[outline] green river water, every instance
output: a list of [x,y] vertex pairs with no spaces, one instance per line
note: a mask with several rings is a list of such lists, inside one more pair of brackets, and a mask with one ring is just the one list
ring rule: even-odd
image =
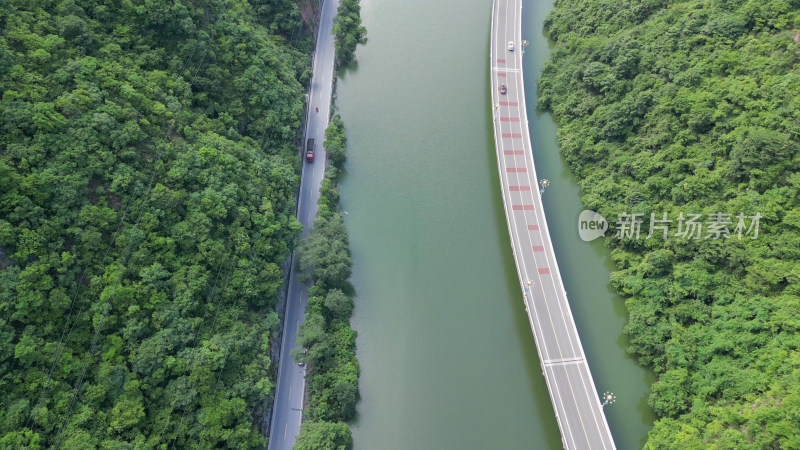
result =
[[[336,103],[348,132],[348,162],[341,186],[342,202],[354,259],[353,283],[357,292],[354,326],[359,334],[357,342],[361,367],[359,417],[353,427],[354,449],[516,449],[561,448],[561,441],[517,282],[501,200],[490,119],[488,52],[491,6],[490,0],[362,0],[362,15],[370,40],[356,52],[358,61],[338,79]],[[609,255],[600,242],[583,243],[577,235],[577,217],[581,209],[577,184],[559,157],[552,117],[536,112],[536,79],[549,50],[541,24],[553,1],[527,1],[523,10],[523,36],[531,42],[524,57],[528,113],[538,175],[553,183],[544,196],[546,213],[564,281],[598,391],[613,390],[618,401],[605,409],[618,448],[641,448],[653,419],[645,400],[653,377],[626,354],[622,331],[626,314],[622,300],[609,289],[608,278],[611,267]]]

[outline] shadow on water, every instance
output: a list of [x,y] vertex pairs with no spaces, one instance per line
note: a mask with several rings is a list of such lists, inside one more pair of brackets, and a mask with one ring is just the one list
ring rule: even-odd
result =
[[[523,351],[521,355],[534,396],[535,407],[543,427],[550,431],[546,436],[542,436],[542,444],[546,442],[549,448],[561,448],[560,433],[543,373],[533,334],[525,308],[513,255],[511,249],[509,232],[501,195],[501,189],[493,130],[491,97],[487,95],[487,113],[486,129],[487,143],[486,166],[490,174],[490,188],[494,195],[491,204],[495,225],[497,246],[501,249],[502,261],[502,269],[509,292],[519,293],[508,297],[509,307],[516,312],[513,317],[514,333]],[[490,83],[487,79],[485,92],[489,92]]]
[[358,73],[359,64],[358,59],[356,58],[348,64],[344,66],[337,68],[335,75],[343,79],[346,79],[347,75],[354,74]]

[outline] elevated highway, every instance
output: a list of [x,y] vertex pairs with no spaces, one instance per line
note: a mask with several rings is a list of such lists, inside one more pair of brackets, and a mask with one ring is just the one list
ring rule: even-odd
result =
[[523,299],[536,344],[542,369],[560,429],[564,449],[614,449],[615,445],[603,411],[572,315],[553,249],[540,196],[527,120],[523,80],[521,26],[522,0],[494,0],[490,49],[490,69],[494,134],[504,207]]

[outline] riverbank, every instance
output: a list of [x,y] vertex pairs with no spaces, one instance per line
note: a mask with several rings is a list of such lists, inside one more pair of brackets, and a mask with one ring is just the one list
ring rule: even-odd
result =
[[[349,448],[352,444],[351,432],[347,424],[355,417],[359,393],[358,386],[359,366],[356,354],[355,332],[350,325],[355,293],[349,282],[352,264],[347,234],[339,207],[338,184],[342,167],[346,159],[347,140],[344,124],[337,113],[332,116],[325,131],[321,158],[314,158],[306,164],[323,165],[325,174],[320,186],[318,206],[314,226],[298,248],[298,275],[314,284],[309,288],[303,322],[299,327],[297,338],[298,347],[292,351],[293,359],[306,369],[304,382],[307,387],[303,401],[303,420],[294,448],[298,450],[316,450],[326,448]],[[336,43],[336,66],[343,67],[352,62],[357,44],[365,42],[366,30],[361,24],[359,0],[341,0],[332,29]],[[331,100],[335,99],[336,85],[334,77]]]
[[[608,390],[616,395],[615,404],[603,408],[617,448],[622,450],[642,448],[655,417],[647,402],[651,384],[656,380],[652,371],[640,365],[636,357],[628,352],[629,341],[623,332],[628,316],[623,300],[614,290],[609,282],[610,273],[615,269],[610,252],[600,240],[585,242],[580,239],[577,230],[578,215],[586,207],[581,199],[579,182],[561,155],[557,138],[559,131],[550,113],[534,107],[528,114],[529,126],[534,143],[534,158],[539,178],[549,180],[550,186],[544,192],[542,200],[550,228],[550,234],[561,268],[561,276],[569,297],[570,305],[599,394]],[[544,22],[554,7],[551,0],[525,1],[523,9],[523,35],[529,42],[523,61],[526,78],[527,105],[538,105],[539,100],[537,88],[542,75],[542,69],[551,56],[551,45],[544,31]]]
[[[343,74],[337,83],[337,107],[348,126],[348,161],[341,181],[342,203],[354,261],[352,282],[359,295],[353,319],[361,366],[359,414],[353,428],[354,449],[393,448],[528,449],[533,441],[546,448],[559,448],[560,438],[514,276],[513,259],[509,247],[491,144],[491,123],[485,108],[489,102],[486,66],[490,11],[484,2],[367,1],[363,1],[363,21],[370,31],[369,44],[359,49],[357,66]],[[441,51],[445,49],[475,49],[467,52]]]
[[[605,239],[616,266],[610,282],[625,298],[630,320],[626,326],[630,350],[659,375],[647,402],[660,416],[649,436],[647,446],[693,448],[712,445],[728,448],[791,448],[797,446],[798,381],[797,280],[798,204],[798,108],[800,45],[795,39],[800,9],[785,2],[742,1],[724,5],[711,2],[643,3],[633,10],[627,2],[562,1],[548,20],[548,29],[555,42],[553,58],[546,68],[540,90],[543,106],[553,111],[561,126],[561,151],[572,172],[580,178],[586,208],[600,212],[611,223]],[[641,237],[616,238],[618,214],[641,213]],[[681,230],[683,221],[695,217],[697,236]],[[651,224],[668,229],[655,228],[655,238],[646,239]],[[740,235],[735,231],[740,219],[745,223]]]
[[298,347],[292,353],[294,360],[307,365],[305,381],[307,386],[303,422],[294,449],[339,448],[353,443],[346,423],[354,419],[358,393],[358,379],[359,367],[355,352],[355,333],[350,326],[350,319],[353,308],[353,289],[349,282],[352,263],[348,246],[348,236],[342,220],[342,212],[338,210],[338,182],[341,164],[345,161],[346,139],[342,120],[336,114],[326,131],[325,149],[331,156],[321,188],[318,213],[312,230],[298,248],[298,272],[314,282],[308,292],[304,323],[300,325],[297,340]]
[[[354,449],[401,448],[528,449],[532,441],[543,448],[561,448],[561,441],[518,288],[501,201],[493,145],[486,68],[490,11],[485,2],[364,0],[361,13],[370,32],[369,45],[359,49],[358,63],[337,80],[337,107],[348,127],[348,159],[340,186],[354,264],[352,282],[359,296],[370,300],[356,303],[353,320],[361,365],[359,413],[353,428]],[[525,51],[526,95],[538,174],[555,182],[543,201],[572,309],[599,389],[618,393],[617,404],[605,410],[617,442],[628,440],[634,444],[618,448],[640,448],[647,433],[647,371],[626,354],[622,329],[626,316],[621,299],[608,289],[608,251],[581,242],[574,229],[581,206],[576,184],[559,158],[555,127],[548,116],[535,113],[536,75],[547,56],[547,41],[541,34],[541,22],[551,6],[525,3],[523,31],[531,44]],[[443,53],[440,48],[470,49]]]
[[[331,33],[338,0],[326,0],[322,6],[314,57],[312,78],[306,104],[306,123],[304,139],[292,147],[293,152],[292,159],[297,162],[298,153],[302,151],[300,160],[302,172],[297,200],[295,230],[299,231],[301,238],[308,235],[317,213],[317,204],[324,175],[324,165],[305,162],[305,149],[309,144],[316,149],[316,160],[323,162],[327,159],[322,144],[330,113],[334,74],[334,37]],[[270,450],[291,450],[295,442],[295,437],[299,432],[302,419],[305,369],[295,364],[290,353],[295,346],[297,329],[304,318],[307,294],[307,286],[299,280],[297,271],[293,265],[290,271],[281,341],[280,360],[275,391],[273,414],[271,419],[268,446]],[[303,227],[297,230],[297,221]],[[264,204],[265,208],[270,209],[269,204]]]

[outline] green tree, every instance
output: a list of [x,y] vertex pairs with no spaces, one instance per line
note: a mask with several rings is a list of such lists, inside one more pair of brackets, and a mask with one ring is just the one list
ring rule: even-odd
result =
[[[795,313],[800,287],[797,246],[800,236],[795,211],[799,209],[800,77],[800,48],[794,40],[800,3],[747,0],[730,2],[623,0],[599,1],[559,1],[544,23],[555,46],[538,84],[540,106],[552,112],[558,123],[562,156],[581,182],[584,205],[610,218],[624,212],[667,213],[674,222],[679,214],[697,214],[704,226],[700,239],[686,239],[672,235],[667,239],[633,240],[606,239],[618,270],[611,274],[610,285],[627,298],[629,350],[655,371],[658,381],[652,386],[649,404],[660,417],[648,437],[646,448],[790,448],[797,445],[788,429],[795,426],[798,410],[792,386],[800,370],[797,348],[798,317]],[[706,238],[708,221],[718,213],[730,214],[730,231],[738,225],[738,216],[760,216],[759,236]]]
[[308,238],[301,243],[298,249],[299,255],[298,261],[300,270],[309,275],[312,279],[317,280],[325,287],[342,287],[351,274],[352,261],[348,247],[347,235],[341,213],[336,213],[328,218],[322,217],[318,218]]
[[335,44],[336,62],[337,66],[344,66],[348,64],[353,60],[357,44],[366,42],[366,28],[361,25],[360,8],[360,0],[341,0],[333,25],[332,32],[335,36]]
[[324,304],[327,309],[336,316],[345,317],[350,317],[353,307],[353,300],[339,289],[331,289],[325,297]]
[[302,228],[293,215],[300,163],[293,144],[300,135],[313,34],[304,27],[297,2],[201,4],[185,1],[122,2],[111,7],[101,2],[58,0],[50,2],[0,2],[0,193],[0,397],[0,448],[142,448],[228,445],[239,448],[261,447],[262,421],[272,384],[269,342],[277,325],[276,303],[284,281],[281,269]]
[[318,422],[304,421],[294,447],[297,450],[344,450],[352,447],[352,440],[349,428],[343,422]]
[[323,144],[330,161],[335,167],[340,168],[345,159],[346,141],[344,126],[339,114],[335,114],[331,119],[329,124],[325,132],[325,140]]

